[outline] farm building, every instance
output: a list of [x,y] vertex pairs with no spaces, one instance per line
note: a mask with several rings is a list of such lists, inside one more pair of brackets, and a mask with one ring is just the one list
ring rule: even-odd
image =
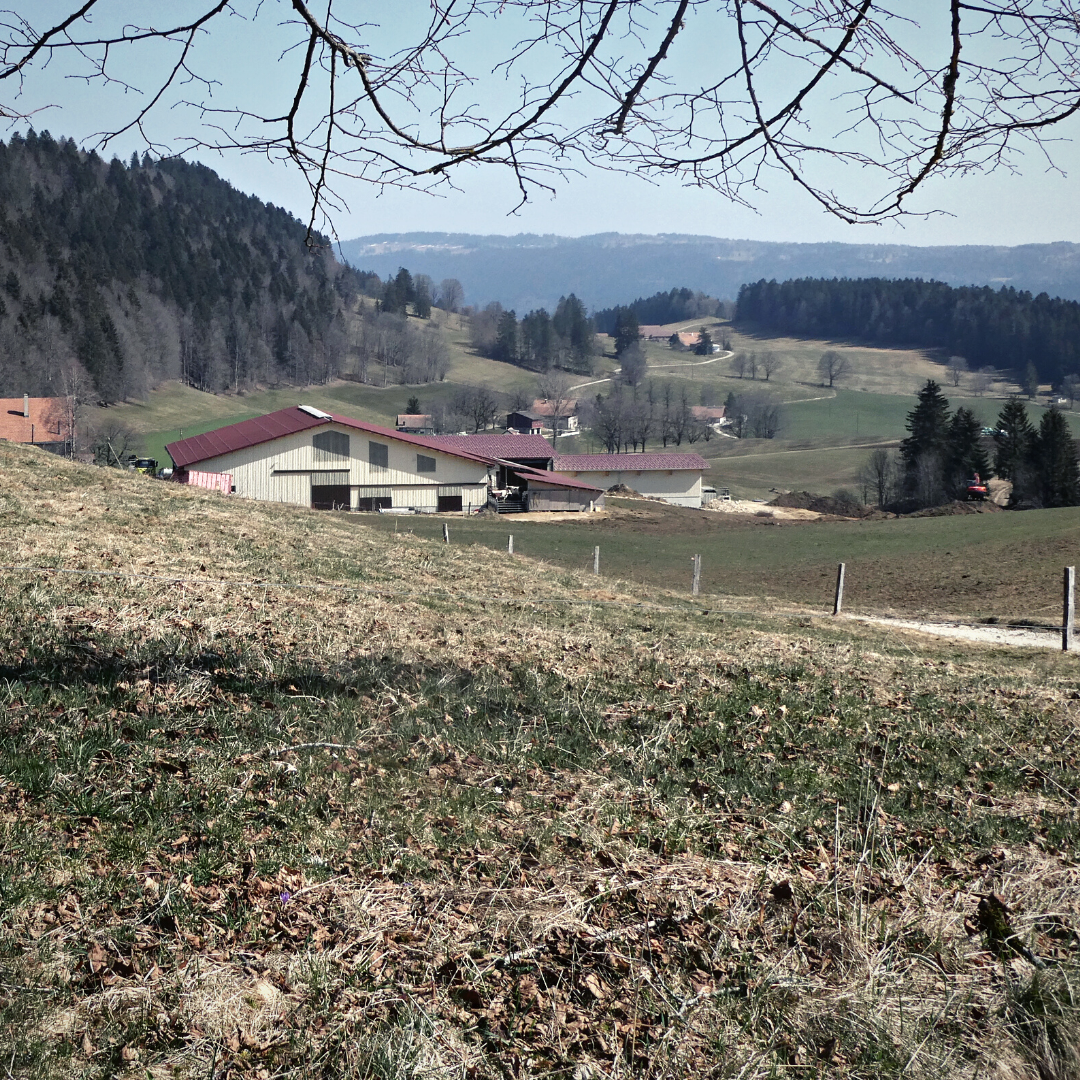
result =
[[396,431],[411,434],[422,434],[426,435],[435,433],[431,414],[397,414],[396,419]]
[[580,425],[578,413],[578,401],[574,399],[562,401],[556,411],[556,404],[548,399],[534,399],[532,406],[528,413],[544,418],[550,427],[557,410],[558,414],[559,431],[567,433],[577,433],[580,429]]
[[553,470],[606,490],[621,483],[646,497],[655,497],[676,505],[699,508],[702,504],[702,473],[710,468],[708,462],[697,454],[648,452],[629,454],[581,454],[556,456]]
[[431,441],[447,449],[455,449],[504,462],[510,462],[539,470],[551,470],[554,453],[548,440],[540,435],[496,434],[477,434],[469,435],[435,436]]
[[66,399],[58,397],[33,397],[24,394],[21,398],[0,398],[0,439],[14,442],[38,445],[57,452],[65,452],[69,446],[71,428],[69,412]]
[[507,414],[506,426],[509,431],[525,434],[532,433],[539,434],[545,425],[545,418],[539,412],[520,410]]
[[439,446],[430,438],[407,434],[299,405],[167,445],[175,466],[174,479],[210,486],[202,477],[220,473],[232,477],[224,487],[243,497],[324,509],[347,508],[356,510],[413,509],[422,512],[472,511],[486,506],[495,468],[493,460],[485,455]]

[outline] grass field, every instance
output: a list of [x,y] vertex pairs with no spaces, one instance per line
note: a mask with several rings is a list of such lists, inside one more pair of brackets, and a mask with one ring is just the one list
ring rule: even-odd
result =
[[[1080,560],[1080,508],[1022,513],[986,513],[957,516],[857,521],[780,522],[763,506],[760,517],[749,518],[609,497],[612,513],[551,524],[507,516],[448,520],[454,545],[478,545],[505,553],[508,533],[514,533],[516,553],[579,572],[591,569],[594,545],[601,546],[602,577],[684,592],[689,589],[691,556],[701,553],[703,594],[802,603],[824,612],[831,608],[837,562],[847,563],[846,605],[850,611],[1060,622],[1061,569]],[[441,539],[441,518],[352,517],[357,529]]]
[[[5,559],[0,616],[0,1044],[9,1077],[647,1077],[1067,1080],[1080,1070],[1076,950],[1079,942],[1075,656],[955,645],[814,618],[813,610],[774,603],[728,615],[668,592],[484,550],[386,534],[354,518],[231,500],[0,445]],[[1064,516],[998,515],[1053,532]]]

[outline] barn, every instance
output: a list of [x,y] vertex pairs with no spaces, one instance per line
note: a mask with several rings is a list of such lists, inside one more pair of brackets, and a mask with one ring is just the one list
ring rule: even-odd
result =
[[324,509],[381,510],[414,510],[420,512],[468,512],[485,507],[496,466],[490,457],[458,448],[440,446],[431,438],[408,434],[300,405],[168,444],[167,449],[174,462],[174,479],[227,489],[242,497]]
[[621,483],[644,496],[659,498],[675,505],[700,508],[702,504],[702,473],[710,468],[708,462],[697,454],[648,452],[627,454],[581,454],[557,456],[554,461],[554,471],[606,490]]

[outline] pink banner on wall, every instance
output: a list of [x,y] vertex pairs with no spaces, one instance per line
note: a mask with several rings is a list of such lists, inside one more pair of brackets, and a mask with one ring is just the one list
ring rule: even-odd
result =
[[182,473],[178,478],[182,483],[206,489],[219,491],[224,494],[230,494],[232,487],[232,474],[190,470]]

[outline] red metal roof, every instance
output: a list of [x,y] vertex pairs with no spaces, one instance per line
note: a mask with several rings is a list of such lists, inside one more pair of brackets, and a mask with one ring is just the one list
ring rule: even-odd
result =
[[296,406],[223,427],[213,431],[168,444],[166,448],[178,468],[184,468],[229,453],[244,449],[285,436],[333,423],[424,448],[438,450],[449,455],[492,465],[492,458],[482,452],[471,452],[463,447],[439,445],[437,438],[408,434],[336,414],[314,415]]
[[531,485],[537,482],[547,486],[572,488],[590,491],[602,494],[604,489],[568,476],[551,471],[537,470],[519,466],[512,471]]
[[696,470],[709,470],[709,463],[697,454],[648,452],[627,454],[581,454],[556,456],[553,469],[557,472],[590,472]]
[[547,439],[537,435],[497,434],[474,434],[462,436],[431,436],[428,440],[446,448],[470,451],[488,457],[506,460],[553,458],[553,450]]

